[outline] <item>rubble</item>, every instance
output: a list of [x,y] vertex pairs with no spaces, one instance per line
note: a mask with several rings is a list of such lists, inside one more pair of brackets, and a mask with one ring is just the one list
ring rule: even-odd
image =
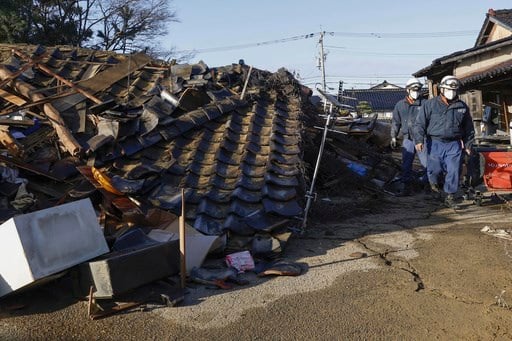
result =
[[[239,64],[210,68],[203,62],[182,65],[155,60],[144,54],[120,55],[114,53],[65,47],[15,46],[0,45],[3,61],[0,68],[0,165],[2,172],[0,219],[6,220],[13,216],[87,198],[91,200],[109,247],[110,254],[82,265],[89,273],[81,291],[96,287],[96,298],[110,297],[177,272],[177,216],[183,212],[187,227],[185,272],[199,269],[207,253],[214,249],[219,253],[248,252],[254,257],[273,257],[281,251],[293,232],[300,228],[304,212],[306,187],[310,181],[308,171],[318,150],[319,128],[325,121],[324,113],[310,102],[311,90],[299,84],[284,68],[274,73]],[[400,169],[391,157],[381,152],[384,135],[375,119],[336,117],[329,131],[325,153],[329,163],[320,173],[318,189],[342,189],[356,177],[363,190],[381,194]],[[142,250],[156,249],[171,244],[173,256],[161,251],[165,270],[131,281],[125,278],[121,289],[112,288],[113,277],[100,278],[107,282],[100,284],[93,268],[110,268],[111,264],[128,263],[122,272],[127,274],[136,262],[145,262],[136,254]],[[273,268],[260,271],[262,275],[298,275],[302,270],[294,264],[276,263]],[[121,240],[138,229],[142,232],[141,238],[148,241],[124,254],[119,247]]]
[[[176,213],[180,210],[180,190],[185,189],[187,223],[206,235],[238,234],[246,236],[264,232],[282,231],[296,223],[294,218],[302,214],[302,191],[303,178],[301,154],[303,103],[299,84],[284,70],[276,74],[254,69],[250,79],[245,79],[249,66],[235,65],[211,69],[203,63],[192,65],[168,65],[140,54],[124,56],[96,51],[58,48],[28,47],[26,51],[14,49],[9,63],[3,64],[0,75],[6,91],[24,101],[4,101],[0,109],[3,115],[25,111],[25,117],[38,121],[48,138],[39,140],[30,149],[26,148],[31,141],[31,134],[22,139],[2,139],[10,157],[2,159],[8,166],[37,165],[31,172],[66,186],[61,197],[44,198],[41,203],[62,199],[68,190],[72,199],[95,194],[92,188],[84,192],[76,191],[85,176],[97,188],[120,197],[127,197],[140,204],[141,213],[146,207],[158,207]],[[3,131],[6,137],[12,137],[14,130],[26,132],[22,127],[9,125]],[[244,100],[240,99],[241,86],[247,80],[248,87]],[[66,174],[62,174],[58,166],[67,160],[69,166]],[[44,150],[53,154],[42,160],[37,153]],[[41,183],[41,179],[30,178],[29,183]]]

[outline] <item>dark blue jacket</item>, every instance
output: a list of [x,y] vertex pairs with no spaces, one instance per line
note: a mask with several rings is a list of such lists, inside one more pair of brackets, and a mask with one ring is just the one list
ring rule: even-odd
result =
[[418,141],[424,141],[425,137],[429,137],[434,140],[446,141],[463,140],[465,148],[470,148],[473,142],[475,134],[471,115],[467,106],[464,102],[458,99],[448,105],[443,102],[441,96],[437,96],[424,102],[420,113],[416,119],[414,127],[414,139],[418,144]]
[[408,102],[407,97],[397,102],[394,108],[392,116],[391,131],[391,138],[396,138],[403,134],[404,139],[413,139],[413,127],[416,116],[419,114],[423,100],[419,98],[411,104]]

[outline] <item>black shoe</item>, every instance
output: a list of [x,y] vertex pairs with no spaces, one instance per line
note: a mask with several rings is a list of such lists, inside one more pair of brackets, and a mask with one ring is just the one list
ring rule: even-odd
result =
[[438,185],[434,183],[430,183],[430,186],[431,192],[436,193],[441,193],[441,191]]
[[412,191],[411,186],[410,184],[404,184],[404,186],[400,194],[400,196],[410,196],[412,195]]
[[459,206],[456,202],[454,197],[453,194],[448,194],[446,198],[445,199],[444,203],[446,207],[456,209],[460,208],[459,207]]
[[437,201],[442,201],[442,194],[437,184],[427,184],[429,185],[425,185],[425,194],[429,195],[430,199]]

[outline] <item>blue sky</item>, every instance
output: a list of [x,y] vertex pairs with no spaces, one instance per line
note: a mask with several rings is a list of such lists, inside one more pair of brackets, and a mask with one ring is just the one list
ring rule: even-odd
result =
[[[511,0],[459,0],[443,1],[361,0],[347,1],[323,0],[309,1],[259,0],[255,1],[233,0],[172,0],[171,4],[180,22],[169,25],[169,35],[165,37],[162,47],[179,51],[198,50],[189,62],[203,61],[210,67],[228,65],[243,59],[249,65],[273,72],[282,67],[296,73],[299,80],[304,84],[314,88],[321,82],[321,72],[317,66],[319,55],[318,32],[325,31],[324,46],[326,53],[325,65],[327,86],[337,90],[339,81],[343,81],[346,88],[366,88],[386,80],[401,86],[416,71],[430,64],[434,58],[472,47],[489,8],[500,9],[512,8]],[[302,38],[309,34],[316,34],[309,38]],[[273,43],[256,45],[263,42]]]

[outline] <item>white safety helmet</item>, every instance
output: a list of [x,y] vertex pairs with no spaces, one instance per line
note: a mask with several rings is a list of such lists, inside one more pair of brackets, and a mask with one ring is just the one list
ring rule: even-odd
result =
[[421,89],[421,88],[423,85],[420,80],[419,80],[416,78],[410,78],[406,83],[406,89],[413,89],[413,88],[417,90]]
[[452,75],[448,75],[448,76],[443,77],[439,85],[440,89],[441,88],[456,90],[460,87],[460,83],[459,79]]

